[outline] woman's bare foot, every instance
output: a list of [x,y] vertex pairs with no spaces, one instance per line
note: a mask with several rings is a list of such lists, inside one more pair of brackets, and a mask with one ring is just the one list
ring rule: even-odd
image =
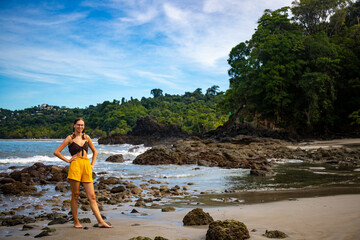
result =
[[74,223],[74,228],[78,228],[81,229],[84,227],[79,223]]
[[98,223],[98,227],[101,228],[112,228],[112,226],[111,226],[105,222],[101,223]]

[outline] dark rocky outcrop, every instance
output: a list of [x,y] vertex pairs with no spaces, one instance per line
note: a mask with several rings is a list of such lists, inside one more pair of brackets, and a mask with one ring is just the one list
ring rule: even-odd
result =
[[35,238],[39,238],[47,236],[49,236],[49,232],[47,231],[42,231],[42,232],[38,234],[35,236],[33,237]]
[[180,127],[175,125],[167,124],[169,125],[158,123],[155,118],[150,116],[146,116],[146,117],[138,119],[134,128],[126,135],[122,135],[116,134],[106,137],[99,138],[98,143],[101,144],[124,144],[126,143],[136,145],[143,144],[146,146],[152,146],[157,144],[176,140],[182,138],[189,136],[186,132],[182,131]]
[[37,191],[36,187],[30,186],[28,186],[21,182],[15,182],[11,183],[8,183],[1,186],[0,189],[1,192],[6,195],[20,195],[24,196],[26,195],[30,195],[37,192]]
[[182,152],[177,152],[162,146],[158,146],[152,148],[144,153],[138,156],[133,162],[134,164],[149,165],[153,165],[174,164],[179,164],[177,165],[186,164],[190,164],[195,162],[186,156],[187,155]]
[[160,164],[197,164],[201,166],[207,166],[212,167],[214,166],[226,168],[247,168],[254,169],[253,174],[264,175],[270,175],[272,174],[270,162],[266,161],[265,154],[260,150],[265,147],[276,147],[273,141],[268,141],[263,139],[244,137],[244,143],[240,145],[241,139],[238,137],[233,139],[238,143],[227,142],[229,143],[223,143],[209,139],[203,140],[197,137],[188,138],[176,141],[171,147],[158,146],[153,148],[138,156],[133,162],[135,164],[162,165]]
[[27,216],[21,215],[14,215],[16,216],[9,217],[4,219],[1,224],[3,226],[13,226],[22,224],[33,223],[36,221],[35,219]]
[[214,221],[210,214],[203,211],[203,209],[199,208],[195,208],[197,209],[194,209],[184,216],[183,221],[184,226],[203,225],[207,225],[213,222]]
[[14,171],[8,176],[16,181],[21,182],[27,185],[35,184],[39,184],[56,183],[66,181],[69,166],[63,167],[52,165],[46,165],[42,163],[37,163],[27,168],[21,169],[23,170]]
[[120,163],[125,161],[122,154],[118,154],[110,156],[104,161],[109,162],[113,162],[117,163],[121,162]]
[[270,231],[266,230],[265,234],[262,235],[268,238],[275,238],[279,239],[286,238],[289,236],[283,232],[278,230],[274,230]]
[[69,221],[65,218],[59,217],[60,218],[56,218],[49,222],[48,225],[63,224],[68,222]]
[[147,164],[151,165],[172,164],[197,164],[201,166],[214,167],[212,166],[227,168],[247,168],[251,169],[251,174],[259,176],[270,176],[274,173],[271,168],[273,164],[267,159],[297,159],[312,163],[326,163],[345,166],[360,167],[360,148],[345,148],[347,147],[322,149],[323,148],[305,150],[305,149],[296,148],[296,144],[276,139],[245,136],[240,135],[232,138],[222,139],[224,141],[218,141],[214,139],[201,139],[197,137],[192,137],[176,141],[173,145],[168,147],[162,146],[155,147],[138,156],[133,162],[135,164]]
[[212,222],[209,226],[209,228],[206,235],[206,240],[241,240],[250,238],[249,232],[245,224],[241,222],[234,220],[226,220],[224,221],[218,221]]
[[169,239],[159,236],[157,236],[153,239],[156,240],[169,240]]
[[135,237],[128,239],[131,240],[152,240],[152,239],[148,237],[138,236],[139,237]]
[[162,210],[162,212],[173,212],[177,210],[173,207],[167,206],[168,207],[163,207]]

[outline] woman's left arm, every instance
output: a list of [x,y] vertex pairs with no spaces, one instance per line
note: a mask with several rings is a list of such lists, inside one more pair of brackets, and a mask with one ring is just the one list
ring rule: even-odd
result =
[[93,169],[95,164],[97,155],[97,151],[94,146],[90,137],[88,136],[87,135],[87,139],[89,146],[93,153],[92,161],[91,164],[91,168]]

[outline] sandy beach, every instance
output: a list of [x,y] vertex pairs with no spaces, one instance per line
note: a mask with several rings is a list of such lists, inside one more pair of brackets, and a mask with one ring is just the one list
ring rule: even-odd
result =
[[[360,234],[360,195],[340,195],[334,196],[293,199],[275,202],[256,204],[241,204],[237,206],[219,207],[204,207],[204,211],[209,213],[216,220],[234,219],[246,224],[250,233],[251,239],[268,239],[261,235],[267,230],[280,230],[289,235],[288,239],[357,239]],[[183,226],[182,221],[183,217],[196,206],[185,208],[177,208],[175,212],[162,212],[158,209],[136,208],[141,213],[133,214],[129,213],[134,207],[127,205],[106,210],[102,213],[108,217],[108,221],[115,227],[111,229],[101,229],[93,227],[95,217],[80,214],[80,218],[89,216],[93,222],[88,224],[82,224],[89,229],[74,229],[71,223],[49,226],[57,230],[45,239],[59,240],[68,239],[84,239],[88,240],[103,239],[113,240],[118,239],[127,239],[138,236],[146,236],[152,238],[159,236],[174,240],[200,240],[204,239],[209,226],[189,227]],[[47,222],[37,222],[29,225],[39,226],[30,231],[19,231],[23,226],[9,227],[1,227],[1,239],[28,239],[40,233],[42,227],[46,226]],[[27,232],[31,236],[24,236]]]

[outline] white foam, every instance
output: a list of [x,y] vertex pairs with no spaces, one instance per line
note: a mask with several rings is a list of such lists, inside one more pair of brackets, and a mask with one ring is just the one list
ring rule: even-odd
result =
[[0,164],[24,164],[28,163],[45,162],[62,162],[62,160],[54,156],[55,157],[43,156],[37,156],[39,155],[25,158],[14,157],[16,158],[10,158],[0,159]]
[[266,160],[269,160],[267,161],[273,162],[278,164],[293,163],[301,163],[304,161],[297,159],[284,159],[274,158],[270,158]]
[[162,175],[154,175],[155,178],[185,178],[194,177],[198,175],[196,174],[182,174],[168,175],[164,174]]
[[324,167],[309,167],[310,170],[326,170],[326,168]]

